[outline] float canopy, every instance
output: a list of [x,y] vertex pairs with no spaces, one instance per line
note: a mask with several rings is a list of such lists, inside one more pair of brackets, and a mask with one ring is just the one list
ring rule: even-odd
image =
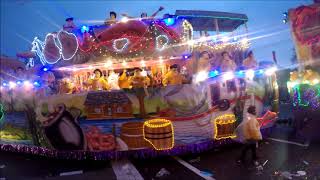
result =
[[241,25],[248,21],[248,17],[244,14],[231,13],[225,12],[209,11],[187,10],[176,10],[175,15],[179,18],[184,18],[188,20],[192,25],[194,31],[216,31],[215,24],[215,19],[217,19],[219,28],[219,31],[226,32],[231,32],[238,28]]

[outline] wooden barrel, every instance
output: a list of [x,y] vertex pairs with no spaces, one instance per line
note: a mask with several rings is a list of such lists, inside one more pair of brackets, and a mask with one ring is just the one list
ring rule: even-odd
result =
[[126,122],[128,123],[124,123],[121,127],[121,131],[120,138],[127,144],[128,148],[132,150],[134,149],[138,149],[150,147],[149,143],[143,138],[143,122]]
[[218,139],[234,138],[236,137],[234,131],[235,133],[236,123],[235,115],[233,114],[226,114],[224,115],[219,116],[213,120],[215,130],[214,131],[214,139],[220,140]]
[[174,145],[174,133],[173,126],[170,120],[162,119],[153,119],[145,122],[143,126],[143,133],[145,140],[149,142],[156,150],[164,150],[171,149]]

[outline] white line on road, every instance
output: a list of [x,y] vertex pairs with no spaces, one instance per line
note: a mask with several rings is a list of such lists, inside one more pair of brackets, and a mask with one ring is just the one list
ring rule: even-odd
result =
[[117,180],[143,180],[143,178],[141,175],[131,162],[127,159],[120,159],[122,160],[113,161],[111,162],[113,170],[114,171],[117,178]]
[[72,175],[83,174],[83,171],[81,170],[77,170],[79,171],[73,171],[60,173],[60,176],[68,176]]
[[279,139],[273,138],[267,138],[267,139],[275,141],[284,143],[291,144],[303,147],[307,147],[310,145],[306,144],[303,144],[291,141]]
[[172,157],[175,159],[181,164],[187,168],[203,178],[207,180],[216,180],[212,177],[203,175],[200,170],[190,164],[178,157],[174,156]]

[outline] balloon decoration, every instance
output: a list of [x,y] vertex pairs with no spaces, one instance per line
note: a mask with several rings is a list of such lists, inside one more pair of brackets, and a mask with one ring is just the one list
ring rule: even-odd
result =
[[297,57],[299,61],[309,61],[311,60],[316,61],[320,56],[320,48],[319,44],[320,40],[320,31],[318,27],[320,26],[320,4],[314,4],[307,6],[301,6],[295,9],[291,9],[289,12],[289,18],[291,22],[291,26],[292,32],[296,46]]
[[276,118],[277,117],[277,113],[269,111],[268,111],[261,117],[257,118],[257,119],[259,122],[261,127],[268,125],[268,124],[273,122]]

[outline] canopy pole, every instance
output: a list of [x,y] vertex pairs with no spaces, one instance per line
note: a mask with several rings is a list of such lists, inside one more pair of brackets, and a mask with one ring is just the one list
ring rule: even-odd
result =
[[217,33],[217,39],[219,35],[219,30],[218,19],[214,19],[214,24],[215,22],[214,26],[215,24],[216,35]]
[[248,38],[248,29],[246,21],[244,24],[245,28],[246,38]]

